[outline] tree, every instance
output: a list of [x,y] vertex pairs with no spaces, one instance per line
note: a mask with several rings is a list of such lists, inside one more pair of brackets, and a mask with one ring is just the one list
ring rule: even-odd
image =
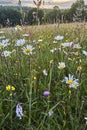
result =
[[[37,9],[36,8],[32,8],[28,13],[28,14],[27,18],[28,16],[27,20],[28,18],[28,23],[31,25],[37,24]],[[43,20],[44,13],[43,10],[38,10],[38,16],[40,24],[42,24]]]
[[4,26],[7,26],[9,20],[9,25],[12,26],[16,26],[14,25],[20,24],[21,14],[16,10],[9,8],[0,8],[0,24]]

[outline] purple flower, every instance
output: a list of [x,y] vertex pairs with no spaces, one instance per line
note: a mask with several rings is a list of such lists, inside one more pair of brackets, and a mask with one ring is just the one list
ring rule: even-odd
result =
[[46,98],[47,97],[50,95],[50,92],[48,91],[44,91],[43,94]]

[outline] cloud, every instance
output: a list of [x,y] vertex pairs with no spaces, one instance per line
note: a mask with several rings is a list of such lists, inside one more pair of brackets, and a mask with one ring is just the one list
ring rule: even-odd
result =
[[[44,6],[42,4],[41,8],[47,7],[45,8],[52,8],[56,5],[60,7],[58,8],[62,8],[60,9],[65,8],[69,8],[72,4],[72,3],[76,1],[77,0],[44,0],[45,4]],[[18,0],[0,0],[0,5],[7,5],[18,6]],[[21,0],[22,6],[26,6],[35,7],[34,2],[33,4],[33,0]],[[85,4],[87,4],[87,0],[85,0]]]

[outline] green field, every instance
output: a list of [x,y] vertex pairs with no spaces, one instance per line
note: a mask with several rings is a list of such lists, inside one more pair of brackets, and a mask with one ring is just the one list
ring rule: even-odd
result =
[[49,25],[33,26],[29,26],[23,27],[17,26],[14,28],[6,28],[0,29],[0,130],[87,130],[87,25],[83,23],[73,23],[71,24]]

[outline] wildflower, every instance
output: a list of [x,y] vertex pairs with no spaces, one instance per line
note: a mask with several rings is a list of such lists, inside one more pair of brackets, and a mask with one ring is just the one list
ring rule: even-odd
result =
[[5,39],[5,36],[0,36],[0,39]]
[[82,68],[83,67],[79,66],[77,68],[78,71],[82,70]]
[[11,88],[9,84],[7,87],[6,85],[6,90],[9,91],[10,91],[10,87]]
[[65,37],[63,36],[56,36],[54,39],[58,41],[59,40],[61,40]]
[[84,117],[84,118],[86,121],[86,126],[87,124],[87,117]]
[[6,88],[7,91],[11,91],[9,90],[14,91],[15,91],[15,87],[10,85],[7,85]]
[[9,45],[8,41],[10,40],[6,39],[4,41],[3,39],[0,43],[0,48],[3,48]]
[[71,47],[73,44],[73,42],[65,42],[61,44],[64,48],[67,47]]
[[66,67],[64,62],[59,62],[59,64],[58,68],[61,69],[65,68]]
[[33,78],[35,81],[37,79],[35,75]]
[[23,52],[27,55],[33,54],[32,53],[33,48],[34,49],[31,45],[27,45],[27,46],[22,48]]
[[51,110],[48,112],[49,116],[49,117],[53,115],[54,112]]
[[18,103],[16,107],[16,114],[18,118],[19,116],[19,119],[22,119],[23,113],[22,107],[20,103]]
[[4,34],[4,31],[0,31],[0,34]]
[[77,52],[74,53],[77,57],[79,54],[78,50]]
[[10,98],[12,95],[12,93],[10,93]]
[[25,39],[19,39],[18,41],[17,39],[16,46],[23,46],[25,43]]
[[54,61],[52,60],[50,60],[50,64],[53,64]]
[[50,95],[50,92],[48,91],[44,91],[43,94],[46,98],[47,97]]
[[40,39],[39,38],[38,42],[42,42],[44,40]]
[[57,49],[58,48],[54,48],[49,51],[52,53],[54,53]]
[[28,37],[30,35],[28,34],[22,34],[23,37]]
[[67,84],[68,84],[70,88],[75,88],[76,90],[79,85],[78,80],[79,79],[76,79],[72,76],[74,75],[69,74],[69,76],[64,78],[64,79],[66,83]]
[[81,49],[81,46],[79,44],[75,44],[74,43],[73,48],[77,49]]
[[48,75],[46,69],[44,69],[43,72],[43,73],[46,77]]
[[2,56],[6,57],[10,56],[12,52],[5,50],[7,51],[3,51],[2,54]]
[[22,30],[21,26],[17,25],[15,28],[16,31],[21,31]]
[[82,52],[86,57],[87,55],[87,51],[83,50]]
[[54,44],[58,42],[57,41],[53,41]]

